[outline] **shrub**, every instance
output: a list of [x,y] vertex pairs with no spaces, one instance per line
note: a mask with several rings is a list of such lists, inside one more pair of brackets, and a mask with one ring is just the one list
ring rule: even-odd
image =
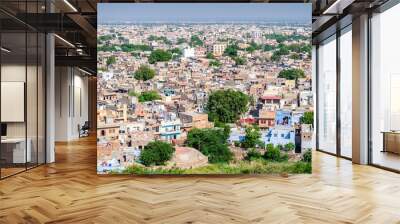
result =
[[250,149],[247,153],[246,157],[245,155],[245,160],[248,160],[249,161],[262,158],[262,154],[258,151],[255,149]]
[[245,133],[246,133],[244,141],[242,143],[242,147],[245,148],[254,148],[260,142],[261,134],[258,127],[256,126],[250,126],[245,129]]
[[311,149],[309,149],[302,155],[302,159],[300,159],[304,162],[306,162],[311,163],[312,161],[312,154]]
[[280,161],[281,159],[281,154],[279,148],[275,147],[270,148],[268,144],[267,149],[268,150],[264,153],[264,157],[266,160],[275,161]]
[[311,163],[300,161],[299,161],[295,163],[294,166],[291,167],[289,171],[291,173],[298,173],[296,174],[303,173],[312,173],[312,167]]
[[170,144],[165,142],[159,141],[154,141],[146,145],[140,155],[140,162],[146,166],[157,165],[164,165],[166,161],[170,160],[175,150],[173,146]]
[[295,145],[292,143],[287,143],[287,145],[286,143],[284,147],[283,147],[285,151],[289,152],[290,151],[294,150],[295,149]]
[[289,157],[287,153],[281,153],[280,158],[280,160],[278,161],[283,162],[287,162],[289,158]]

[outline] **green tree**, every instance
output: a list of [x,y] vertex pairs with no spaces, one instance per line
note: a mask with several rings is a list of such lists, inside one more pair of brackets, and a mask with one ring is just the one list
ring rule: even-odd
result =
[[208,100],[206,107],[207,113],[208,111],[209,120],[214,122],[218,121],[224,123],[232,123],[239,119],[242,114],[248,110],[249,98],[247,95],[240,91],[237,91],[230,89],[226,90],[218,90],[211,93]]
[[114,64],[115,64],[116,60],[115,56],[109,56],[111,57],[107,58],[106,62],[107,66]]
[[110,35],[101,35],[103,36],[99,36],[98,39],[100,41],[107,41],[112,39],[114,38]]
[[246,51],[251,53],[262,48],[262,46],[257,44],[258,43],[252,42],[251,42],[249,47],[246,48]]
[[299,69],[286,69],[281,71],[278,76],[280,78],[284,78],[290,80],[295,80],[299,78],[304,78],[305,76],[305,74],[303,70]]
[[228,45],[224,51],[224,55],[227,56],[232,57],[232,58],[237,56],[238,46],[235,44],[230,44],[232,45]]
[[170,42],[165,36],[161,36],[159,37],[154,35],[150,35],[148,38],[149,41],[160,41],[166,44],[171,44],[171,40]]
[[159,141],[153,141],[155,142],[151,142],[145,146],[140,155],[139,159],[144,166],[159,165],[164,165],[167,161],[171,159],[173,154],[175,151],[174,147],[170,144],[165,142]]
[[194,47],[198,46],[202,46],[203,45],[203,41],[196,35],[193,35],[192,37],[191,35],[190,46]]
[[168,61],[172,59],[172,53],[161,49],[159,49],[152,51],[152,53],[150,55],[148,60],[150,64],[153,64],[157,62],[163,62]]
[[145,91],[141,93],[138,98],[139,102],[145,102],[157,100],[161,99],[161,96],[155,91]]
[[233,60],[234,60],[236,65],[244,65],[246,63],[246,59],[242,57],[234,57]]
[[156,72],[148,66],[146,65],[141,65],[138,69],[134,74],[134,78],[137,80],[147,81],[148,80],[152,79],[156,74]]
[[290,50],[289,49],[286,45],[282,44],[279,44],[278,49],[276,52],[278,54],[282,56],[283,55],[288,55],[290,54]]
[[245,129],[245,137],[242,143],[242,147],[245,148],[253,148],[257,146],[260,141],[261,135],[259,128],[256,126],[250,126]]
[[208,52],[206,56],[207,59],[215,59],[214,55],[212,54],[214,53]]
[[274,39],[279,43],[281,43],[287,40],[289,40],[289,36],[284,35],[280,34],[272,33],[274,34],[266,34],[265,37],[267,39]]
[[308,124],[313,125],[314,121],[314,113],[311,111],[307,111],[307,113],[306,111],[300,119],[300,123],[304,124]]
[[233,156],[231,152],[226,144],[227,139],[229,135],[225,129],[218,128],[208,129],[199,129],[195,128],[190,130],[187,137],[187,145],[197,149],[201,152],[208,157],[210,163],[214,163],[229,162]]
[[185,43],[186,43],[186,39],[184,38],[178,38],[177,41],[178,46],[179,45]]
[[290,58],[294,60],[298,60],[301,59],[300,55],[297,53],[293,53],[295,54],[292,54],[291,53]]
[[121,50],[125,52],[140,51],[150,51],[153,49],[150,46],[146,45],[142,45],[126,44],[122,44],[121,46]]
[[281,59],[281,55],[279,55],[276,51],[272,54],[271,59],[271,60],[275,62],[280,60]]
[[266,44],[265,46],[264,44],[263,51],[271,51],[275,49],[275,47],[271,45]]
[[107,52],[117,51],[116,47],[113,45],[109,46],[111,45],[101,45],[103,46],[98,46],[97,51],[100,52],[100,51]]
[[222,65],[221,62],[220,62],[217,60],[213,60],[209,62],[209,66],[212,67],[220,67]]

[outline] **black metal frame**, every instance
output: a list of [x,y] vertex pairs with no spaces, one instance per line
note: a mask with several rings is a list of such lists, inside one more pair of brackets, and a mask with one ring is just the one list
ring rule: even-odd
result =
[[319,91],[319,58],[318,54],[319,44],[317,45],[316,50],[316,82],[316,111],[315,115],[316,121],[316,150],[321,152],[351,161],[352,158],[342,155],[341,150],[341,110],[340,106],[341,100],[340,94],[341,90],[340,88],[341,74],[341,69],[340,46],[340,38],[343,33],[341,32],[353,24],[351,23],[342,27],[338,24],[334,24],[336,32],[330,35],[319,41],[320,43],[330,38],[335,35],[335,39],[331,41],[336,41],[336,83],[336,152],[334,153],[319,148],[319,115],[318,117],[319,107],[318,99]]

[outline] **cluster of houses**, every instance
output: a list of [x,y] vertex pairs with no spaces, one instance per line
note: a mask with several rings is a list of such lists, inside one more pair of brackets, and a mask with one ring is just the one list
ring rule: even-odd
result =
[[[247,25],[232,25],[226,24],[212,25],[186,24],[185,26],[177,25],[154,25],[150,26],[136,25],[103,25],[99,27],[99,35],[114,35],[114,38],[107,40],[103,45],[121,45],[126,43],[151,46],[153,50],[158,49],[169,50],[177,48],[182,50],[182,54],[170,60],[150,64],[148,60],[149,51],[125,52],[121,50],[98,51],[98,112],[98,149],[99,167],[121,168],[136,161],[144,146],[155,140],[167,141],[177,146],[183,146],[189,131],[194,128],[213,128],[214,124],[210,122],[205,108],[209,94],[217,89],[232,89],[243,92],[253,99],[248,111],[235,123],[231,125],[230,144],[244,139],[244,129],[249,125],[258,125],[262,135],[261,139],[265,144],[284,145],[292,142],[300,149],[311,148],[313,137],[312,125],[301,124],[300,119],[306,111],[313,111],[313,96],[311,88],[311,56],[303,53],[300,59],[295,59],[285,56],[278,62],[270,60],[273,51],[258,50],[250,52],[240,50],[237,54],[246,59],[246,64],[236,65],[232,58],[223,54],[232,39],[240,42],[240,49],[245,49],[252,43],[278,45],[277,40],[264,38],[263,34],[278,33],[284,35],[310,35],[307,27],[251,26],[249,30]],[[132,76],[141,65],[147,65],[154,69],[157,75],[149,81],[137,80]],[[279,72],[290,67],[304,70],[306,77],[293,80],[278,77]],[[139,94],[147,91],[155,91],[160,97],[155,100],[140,103]],[[195,33],[204,43],[198,46],[192,46],[190,40]],[[284,44],[302,44],[305,40],[287,40]],[[211,66],[210,62],[217,59],[221,66]],[[115,63],[109,64],[106,59],[115,57]],[[206,56],[210,53],[213,55],[213,60]],[[166,38],[152,38],[161,36]]]

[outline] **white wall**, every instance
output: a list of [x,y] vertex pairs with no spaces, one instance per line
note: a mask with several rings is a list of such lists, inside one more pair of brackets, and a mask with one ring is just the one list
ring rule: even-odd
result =
[[88,121],[88,78],[81,72],[75,68],[69,67],[56,67],[55,96],[55,141],[70,141],[79,138],[78,125],[83,125],[85,121]]

